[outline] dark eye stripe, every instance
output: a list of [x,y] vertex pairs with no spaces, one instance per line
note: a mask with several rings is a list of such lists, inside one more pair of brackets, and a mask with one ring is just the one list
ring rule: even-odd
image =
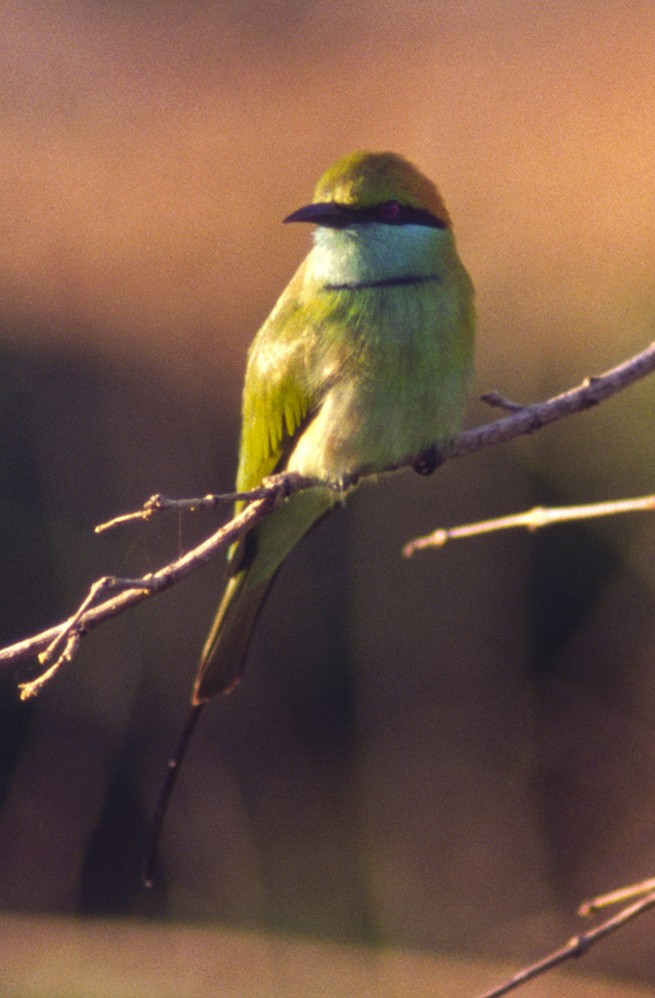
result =
[[353,225],[377,223],[395,226],[412,224],[441,229],[447,228],[446,223],[426,210],[399,204],[399,210],[394,217],[388,217],[384,210],[384,205],[377,205],[367,208],[352,208],[347,206],[335,204],[335,208],[338,212],[331,220],[321,223],[336,228],[345,228]]

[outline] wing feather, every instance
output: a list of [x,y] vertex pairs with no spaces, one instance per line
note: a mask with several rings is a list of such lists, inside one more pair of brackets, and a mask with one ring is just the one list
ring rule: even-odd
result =
[[308,316],[297,295],[302,276],[300,270],[289,285],[268,319],[255,337],[249,353],[243,396],[240,460],[236,486],[241,491],[256,487],[265,476],[284,467],[284,462],[317,401],[313,396],[308,370],[308,343],[311,339]]

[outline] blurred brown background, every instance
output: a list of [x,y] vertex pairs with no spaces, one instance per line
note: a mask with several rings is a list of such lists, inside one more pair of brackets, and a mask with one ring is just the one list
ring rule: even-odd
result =
[[[185,548],[217,521],[206,513],[94,537],[92,526],[158,492],[179,496],[230,489],[235,469],[241,383],[247,346],[308,246],[308,231],[282,229],[281,218],[310,199],[315,180],[334,158],[355,148],[394,149],[414,160],[439,183],[454,218],[459,247],[478,292],[479,339],[475,395],[492,388],[525,402],[554,393],[631,355],[652,340],[655,315],[655,9],[651,2],[373,2],[33,2],[0,5],[0,557],[0,637],[5,644],[60,620],[77,605],[95,576],[144,572]],[[404,541],[435,527],[519,510],[534,504],[590,501],[653,491],[655,383],[652,378],[598,409],[501,449],[448,465],[432,480],[404,474],[360,493],[308,538],[284,569],[262,620],[244,682],[236,695],[207,709],[183,773],[162,844],[158,885],[147,896],[138,883],[144,838],[164,766],[185,715],[197,655],[220,589],[220,564],[88,637],[77,660],[32,704],[18,704],[15,675],[3,675],[0,732],[0,906],[10,912],[175,920],[520,961],[539,954],[581,928],[571,915],[582,897],[655,873],[655,535],[652,516],[561,527],[537,536],[495,536],[402,561]],[[591,968],[655,986],[652,915],[586,957]],[[493,415],[473,400],[470,423]]]

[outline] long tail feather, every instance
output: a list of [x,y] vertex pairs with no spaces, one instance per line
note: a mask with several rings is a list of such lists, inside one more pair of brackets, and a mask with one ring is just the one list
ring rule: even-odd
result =
[[194,686],[192,703],[199,704],[219,693],[228,694],[238,685],[253,630],[269,589],[280,565],[300,539],[331,507],[335,500],[334,494],[323,488],[315,488],[290,497],[283,505],[251,532],[246,539],[249,550],[245,552],[244,563],[228,583],[202,653],[199,669]]
[[153,873],[157,857],[158,848],[164,821],[179,771],[198,719],[203,703],[192,706],[174,754],[169,761],[166,776],[161,786],[156,805],[150,824],[144,857],[144,863],[141,878],[144,887],[149,888],[153,887]]
[[215,695],[221,693],[227,695],[238,685],[256,621],[272,581],[272,577],[266,582],[254,587],[249,586],[249,569],[245,569],[229,580],[212,626],[202,651],[199,668],[193,688],[192,701],[194,705],[203,703]]

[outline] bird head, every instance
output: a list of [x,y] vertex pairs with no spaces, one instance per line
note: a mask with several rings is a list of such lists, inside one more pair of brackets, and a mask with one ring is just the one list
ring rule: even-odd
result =
[[434,228],[451,228],[450,218],[444,203],[434,184],[412,164],[397,154],[388,152],[378,153],[359,151],[337,160],[323,175],[316,186],[313,203],[299,209],[286,218],[284,222],[308,222],[331,228],[345,228],[370,223],[379,223],[387,225],[419,225]]

